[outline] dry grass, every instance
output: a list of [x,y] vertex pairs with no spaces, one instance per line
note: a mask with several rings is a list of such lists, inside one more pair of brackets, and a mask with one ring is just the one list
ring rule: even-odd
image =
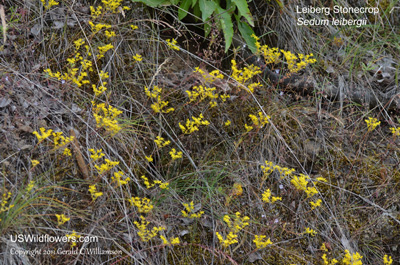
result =
[[[386,13],[370,20],[370,26],[362,28],[300,27],[295,25],[294,7],[285,7],[281,10],[275,2],[263,3],[252,10],[258,22],[258,33],[266,41],[283,49],[301,53],[313,53],[318,61],[304,74],[312,74],[318,83],[313,95],[301,95],[271,84],[260,75],[253,79],[263,84],[263,88],[252,94],[240,89],[231,78],[230,59],[236,58],[240,67],[246,66],[235,52],[223,53],[224,46],[221,34],[215,29],[208,38],[203,38],[197,27],[173,20],[174,12],[171,8],[151,10],[139,4],[127,4],[133,8],[121,14],[108,14],[102,19],[111,25],[117,36],[110,42],[115,46],[99,61],[88,56],[94,63],[90,81],[97,85],[101,69],[109,74],[106,93],[96,97],[90,86],[78,87],[70,82],[62,82],[45,74],[44,69],[66,72],[68,59],[74,54],[74,41],[82,37],[94,52],[96,47],[109,43],[106,38],[91,35],[89,23],[91,1],[63,1],[63,7],[54,7],[46,11],[39,2],[15,2],[6,0],[4,4],[9,25],[7,40],[0,55],[0,142],[1,190],[12,194],[5,206],[15,206],[0,212],[1,263],[6,264],[121,264],[323,264],[322,255],[342,261],[346,250],[363,255],[362,264],[383,264],[383,255],[391,255],[394,264],[399,264],[400,204],[399,138],[392,135],[388,128],[399,126],[398,111],[379,104],[372,108],[366,102],[356,103],[345,99],[346,91],[359,88],[376,93],[398,88],[399,34],[397,18]],[[217,93],[228,94],[232,97],[212,109],[207,101],[190,103],[185,90],[206,82],[194,69],[198,66],[210,72],[218,68],[225,77],[223,81],[215,84]],[[282,179],[277,170],[265,177],[261,168],[268,160],[279,166],[296,169],[294,174],[306,174],[313,180],[323,176],[328,182],[310,182],[308,186],[317,188],[318,192],[312,200],[321,199],[322,205],[312,210],[305,192],[295,188],[289,175]],[[137,224],[143,214],[126,200],[136,196],[149,198],[155,208],[145,215],[151,227],[166,227],[159,233],[169,240],[178,236],[180,243],[173,246],[166,246],[158,235],[146,243],[139,237]],[[67,137],[73,129],[79,146],[70,157],[53,150],[53,144],[48,138],[40,143],[32,133],[43,127],[63,132]],[[43,243],[13,242],[10,237],[17,234],[63,236],[74,231],[83,236],[96,236],[100,241],[93,243],[79,243],[74,249],[67,243]],[[92,100],[119,108],[123,113],[116,119],[123,129],[113,136],[103,128],[97,128],[93,113]],[[237,211],[250,218],[249,224],[238,233],[238,242],[224,249],[215,233],[227,235],[230,229],[223,220],[225,215],[234,216]],[[93,255],[87,254],[62,254],[27,256],[12,254],[11,250],[32,250],[36,248],[46,250],[96,249],[121,251],[116,254]],[[162,97],[174,111],[169,113],[155,113],[150,106],[155,100],[146,96],[144,87],[163,87]],[[105,174],[98,174],[90,150],[101,149],[107,158],[120,164]],[[189,135],[183,134],[178,124],[201,114],[210,124]],[[261,112],[272,116],[267,126],[246,132],[244,124],[251,124],[250,114]],[[183,203],[195,203],[195,212],[205,211],[201,218],[182,218]],[[274,244],[258,250],[253,241],[255,235],[266,235]],[[151,181],[169,182],[169,189],[146,188],[142,175]],[[125,185],[118,186],[111,178],[116,171],[123,171],[130,181]],[[272,204],[262,202],[262,194],[267,189],[283,199]],[[335,98],[326,98],[325,93],[328,86],[341,86],[344,93]],[[368,131],[365,120],[369,117],[375,117],[382,122],[374,131]],[[180,48],[179,52],[169,48],[165,39],[177,38]],[[88,189],[93,184],[104,194],[93,200]],[[154,140],[159,135],[172,143],[160,149]],[[183,158],[172,160],[169,153],[172,147],[183,154]],[[56,214],[65,214],[70,220],[61,225],[57,221]],[[303,232],[310,227],[318,234],[312,236]],[[144,59],[138,63],[131,57],[137,53]],[[31,180],[36,186],[30,191],[26,190]],[[388,80],[380,81],[382,74],[389,74]],[[32,166],[32,159],[40,161],[40,165]],[[324,242],[328,251],[320,250]],[[285,65],[279,65],[280,71],[285,71]],[[151,156],[154,160],[150,162],[144,156]],[[11,23],[11,16],[20,18]],[[132,24],[139,27],[135,30],[130,29]]]

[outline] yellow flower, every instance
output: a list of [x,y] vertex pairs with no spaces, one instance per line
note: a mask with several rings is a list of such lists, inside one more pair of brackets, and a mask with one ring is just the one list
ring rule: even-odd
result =
[[71,234],[67,234],[66,236],[68,240],[68,242],[72,243],[71,244],[71,248],[77,245],[76,241],[77,242],[78,240],[77,239],[81,237],[80,235],[76,234],[76,233],[73,229],[73,233]]
[[180,241],[178,237],[175,238],[174,237],[171,241],[172,246],[173,245],[180,244]]
[[310,201],[311,209],[314,210],[315,208],[320,206],[322,202],[321,198],[320,200],[319,198],[316,202]]
[[168,141],[165,141],[165,139],[163,137],[159,136],[158,135],[154,141],[157,145],[160,148],[164,147],[170,144],[171,143],[168,139]]
[[251,132],[249,131],[253,130],[253,127],[246,124],[245,123],[245,128],[247,132]]
[[117,34],[113,31],[109,31],[107,30],[106,29],[105,34],[107,38],[115,37],[116,35]]
[[59,226],[70,220],[71,219],[67,217],[63,214],[60,215],[56,214],[57,219],[58,223]]
[[32,166],[33,167],[34,167],[40,163],[38,160],[31,160]]
[[138,29],[138,26],[134,25],[130,25],[131,29],[134,30]]
[[65,148],[63,152],[64,155],[68,156],[72,156],[71,150],[69,148]]
[[128,177],[124,180],[123,181],[122,177],[124,173],[121,171],[117,171],[119,172],[115,172],[113,177],[111,179],[117,183],[117,187],[119,187],[119,186],[127,184],[130,180],[130,178]]
[[142,61],[142,56],[138,54],[134,55],[133,58],[134,60],[139,62]]
[[221,234],[218,233],[220,232],[216,232],[216,235],[220,242],[223,246],[223,247],[227,247],[232,244],[238,243],[237,236],[238,238],[238,235],[231,232],[227,235],[227,239],[224,239]]
[[53,130],[51,129],[49,129],[46,133],[46,129],[44,128],[40,128],[41,135],[36,131],[33,132],[34,135],[38,138],[39,142],[39,143],[50,136]]
[[146,198],[132,197],[132,198],[127,200],[130,202],[131,206],[135,206],[138,208],[138,212],[141,213],[147,213],[153,209],[153,205],[151,203],[150,199]]
[[161,231],[165,230],[165,228],[160,226],[161,227],[154,227],[150,230],[146,229],[149,224],[149,222],[142,216],[140,216],[141,220],[141,223],[140,223],[136,221],[134,223],[138,229],[139,230],[137,233],[143,242],[146,242],[150,240],[156,236],[159,231]]
[[390,130],[392,132],[393,136],[400,136],[400,127],[391,127]]
[[263,240],[267,237],[264,235],[255,235],[255,239],[252,241],[256,244],[256,248],[259,249],[261,249],[267,247],[269,245],[273,244],[270,239],[269,237],[266,241]]
[[353,254],[350,254],[349,250],[345,250],[345,254],[346,253],[342,261],[344,265],[362,265],[362,260],[361,262],[362,256],[357,252]]
[[187,204],[188,203],[183,203],[184,208],[185,206],[186,211],[184,210],[180,211],[182,212],[182,216],[185,217],[194,219],[195,218],[200,218],[204,213],[204,211],[200,211],[199,213],[195,214],[196,213],[191,213],[194,209],[194,204],[192,200],[191,202]]
[[46,4],[46,0],[41,0],[42,3],[45,9],[46,10],[51,8],[51,7],[59,4],[60,3],[54,0],[48,0],[48,4]]
[[393,261],[391,256],[385,255],[383,259],[384,264],[387,265],[391,265]]
[[368,132],[370,132],[374,130],[378,125],[380,125],[381,122],[379,121],[375,118],[370,117],[365,121],[367,124]]
[[27,192],[29,193],[35,186],[35,181],[31,180],[33,181],[30,181],[26,189]]
[[107,162],[100,165],[101,166],[95,165],[96,170],[97,169],[99,173],[99,174],[103,174],[105,172],[110,170],[115,167],[115,166],[119,164],[119,161],[112,161],[108,159],[105,159],[105,162]]
[[168,153],[170,154],[172,159],[175,160],[179,158],[182,158],[183,153],[182,152],[182,151],[177,152],[175,148],[172,148],[170,152]]
[[313,237],[318,233],[314,230],[308,227],[305,228],[307,229],[303,232],[306,234],[309,234]]
[[282,201],[282,198],[281,197],[277,197],[271,196],[271,192],[270,189],[267,189],[262,195],[262,200],[265,202],[269,203],[273,203],[279,200],[280,201]]
[[152,156],[145,156],[146,160],[149,162],[153,162],[153,160]]
[[177,43],[178,42],[174,39],[170,40],[172,39],[167,39],[166,41],[169,48],[171,48],[171,49],[179,51],[181,49],[176,45]]
[[93,202],[94,201],[99,197],[103,195],[103,193],[101,192],[97,192],[96,186],[95,184],[93,185],[89,185],[89,191],[91,194]]
[[89,151],[93,154],[89,156],[94,160],[92,161],[96,161],[106,155],[103,152],[102,154],[102,149],[96,150],[92,149],[89,149]]

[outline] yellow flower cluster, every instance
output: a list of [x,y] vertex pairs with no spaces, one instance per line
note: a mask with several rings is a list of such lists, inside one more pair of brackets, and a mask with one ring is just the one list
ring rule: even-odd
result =
[[212,72],[208,73],[201,69],[202,68],[196,67],[194,73],[198,73],[202,75],[203,78],[206,83],[210,84],[217,80],[217,79],[221,80],[224,78],[223,74],[221,74],[219,70],[213,70]]
[[43,140],[47,138],[51,135],[53,130],[51,129],[50,128],[47,132],[46,129],[42,127],[41,129],[40,127],[40,130],[41,134],[36,131],[33,132],[33,133],[38,139],[39,143],[43,141]]
[[217,106],[217,102],[216,99],[220,96],[217,94],[213,94],[216,90],[215,86],[211,88],[200,85],[201,86],[194,86],[191,91],[187,90],[185,91],[188,95],[190,102],[195,102],[198,98],[198,102],[201,102],[207,98],[211,99],[209,103],[211,107],[213,107]]
[[320,206],[322,202],[321,198],[320,200],[319,198],[316,202],[310,201],[311,209],[314,210],[315,208]]
[[210,124],[209,121],[205,120],[203,120],[204,118],[203,114],[200,114],[198,118],[192,116],[192,120],[187,119],[186,126],[186,127],[180,123],[179,124],[180,129],[181,129],[184,134],[190,134],[194,132],[199,130],[199,126],[203,125],[206,126]]
[[392,132],[393,136],[400,136],[400,127],[391,127],[390,130]]
[[173,238],[169,241],[162,235],[160,235],[160,237],[162,240],[164,245],[173,245],[180,244],[180,241],[178,237],[174,238]]
[[[2,195],[0,206],[0,215],[3,212],[5,212],[14,207],[14,205],[12,204],[8,205],[10,206],[5,206],[7,205],[10,198],[12,194],[11,192],[4,192]],[[1,218],[0,220],[1,222]]]
[[304,232],[304,234],[309,234],[313,237],[318,233],[314,230],[308,227],[307,226]]
[[134,55],[133,58],[134,60],[139,62],[143,60],[142,56],[138,54]]
[[[88,78],[89,74],[88,72],[93,72],[93,66],[92,62],[86,59],[83,59],[83,57],[78,51],[80,47],[85,42],[81,39],[74,42],[75,46],[75,56],[67,59],[69,66],[66,73],[62,74],[62,76],[60,72],[54,72],[50,69],[46,69],[43,71],[51,77],[56,78],[59,80],[70,81],[80,87],[83,85],[90,83],[90,80],[84,78]],[[76,66],[80,64],[80,68]]]
[[289,51],[280,50],[277,48],[270,48],[266,45],[261,45],[258,37],[253,34],[252,36],[255,40],[255,44],[257,48],[257,53],[262,55],[264,59],[266,65],[273,63],[278,63],[280,60],[281,53],[283,54],[286,60],[288,67],[290,73],[295,73],[303,69],[308,65],[316,62],[316,59],[313,59],[313,54],[306,55],[302,54],[298,54],[297,56]]
[[[231,61],[231,66],[232,72],[231,77],[239,83],[243,85],[250,79],[256,75],[262,73],[261,69],[257,66],[251,65],[249,67],[245,67],[241,70],[237,68],[237,64],[235,60],[233,58]],[[260,87],[261,87],[261,83],[253,83],[246,87],[246,90],[251,92],[253,93],[255,88]]]
[[174,111],[174,108],[163,109],[168,106],[168,101],[163,101],[161,98],[161,96],[162,88],[158,87],[159,86],[154,86],[152,91],[150,91],[150,89],[146,87],[145,88],[145,92],[148,97],[157,100],[151,106],[151,107],[155,113],[160,113],[158,112],[167,113]]
[[217,232],[216,231],[216,235],[223,247],[227,247],[231,245],[232,244],[238,243],[238,239],[237,241],[238,235],[233,233],[234,232],[229,232],[225,240],[222,235]]
[[182,158],[183,153],[182,152],[182,151],[177,152],[175,148],[172,148],[170,152],[169,153],[172,159],[172,160],[176,160],[177,159]]
[[172,39],[166,39],[167,44],[169,48],[175,50],[179,51],[180,49],[178,45],[177,47],[177,41],[174,39],[170,40]]
[[117,183],[117,187],[122,186],[120,185],[125,185],[130,181],[130,177],[128,177],[124,179],[121,177],[125,174],[121,171],[117,171],[119,172],[114,172],[114,176],[110,178],[112,179],[112,181]]
[[119,122],[115,119],[123,112],[115,108],[110,105],[108,107],[105,107],[105,103],[96,104],[93,100],[92,102],[93,108],[93,114],[95,118],[96,122],[98,128],[104,127],[106,130],[110,132],[113,137],[116,133],[117,133],[122,129],[118,123]]
[[375,118],[370,117],[365,121],[367,124],[368,132],[370,132],[374,130],[378,125],[380,125],[381,122],[379,121]]
[[154,141],[160,149],[161,148],[162,148],[170,144],[171,143],[168,139],[168,141],[165,141],[165,139],[163,137],[159,136],[158,135]]
[[[56,133],[52,133],[53,137],[53,141],[55,146],[54,150],[64,147],[74,140],[74,136],[66,137],[64,137],[62,132],[54,132]],[[70,150],[69,148],[65,148],[63,154],[64,152],[64,155],[70,156],[72,155]]]
[[73,233],[71,234],[66,234],[66,236],[68,240],[68,242],[72,243],[71,244],[71,248],[75,247],[77,245],[76,241],[77,243],[77,239],[81,237],[80,235],[76,234],[76,233],[73,229]]
[[105,159],[105,163],[104,163],[100,165],[101,166],[95,165],[95,167],[100,175],[110,170],[115,167],[115,166],[119,164],[119,161],[112,161],[108,159]]
[[333,259],[329,262],[328,257],[327,259],[327,255],[326,253],[322,255],[323,263],[325,265],[333,265],[339,262],[337,261],[339,260]]
[[282,201],[282,197],[278,197],[272,196],[270,189],[267,189],[262,195],[262,200],[265,202],[269,203],[273,203],[279,200],[280,201]]
[[281,53],[278,48],[270,48],[266,45],[261,45],[259,41],[259,37],[253,34],[251,37],[255,39],[255,44],[257,48],[257,53],[262,55],[264,59],[266,65],[273,63],[278,63],[281,55]]
[[297,56],[289,51],[286,51],[282,50],[280,51],[284,54],[287,64],[288,62],[288,68],[290,73],[295,73],[305,68],[308,64],[312,64],[316,62],[316,59],[312,59],[313,55],[312,53],[308,55],[300,54]]
[[186,209],[181,211],[183,216],[183,217],[192,218],[192,219],[196,218],[200,218],[204,213],[204,211],[201,211],[197,213],[192,213],[193,210],[194,212],[194,204],[192,200],[190,203],[183,203],[183,205],[185,208]]
[[106,30],[105,33],[105,35],[107,38],[111,38],[116,36],[116,35],[115,31],[110,31]]
[[309,186],[308,185],[311,180],[309,176],[302,174],[298,175],[300,176],[293,176],[291,181],[290,181],[298,190],[302,190],[303,191],[307,194],[307,198],[314,196],[316,194],[318,194],[318,192],[316,188],[312,186],[311,187]]
[[28,184],[26,190],[27,194],[28,193],[35,187],[35,181],[31,180]]
[[46,0],[41,0],[42,3],[45,9],[46,10],[50,9],[52,6],[59,5],[59,2],[58,2],[54,0],[48,0],[48,2],[46,5]]
[[205,85],[194,86],[191,91],[187,90],[185,91],[188,95],[191,103],[197,100],[200,102],[208,98],[210,106],[213,107],[217,106],[218,104],[216,100],[219,98],[224,102],[230,97],[230,95],[224,94],[215,94],[216,88],[213,84],[216,80],[222,80],[224,77],[219,70],[214,70],[210,73],[206,72],[198,67],[196,67],[194,73],[199,73],[203,78]]
[[269,237],[266,241],[264,239],[267,237],[264,235],[255,235],[255,239],[252,241],[256,244],[256,248],[259,249],[261,249],[273,244],[270,239]]
[[140,177],[144,180],[144,183],[147,189],[149,189],[153,187],[157,184],[162,189],[169,189],[169,184],[168,182],[164,182],[157,180],[156,180],[151,184],[148,179],[148,178],[144,176]]
[[393,260],[391,256],[385,255],[384,255],[383,259],[384,265],[391,265],[393,262]]
[[284,178],[287,176],[292,175],[292,173],[296,170],[294,169],[290,169],[286,167],[280,167],[279,165],[275,165],[271,162],[266,160],[265,163],[266,164],[265,166],[261,166],[261,168],[264,174],[264,177],[268,177],[268,176],[277,169],[279,173],[282,180]]
[[123,0],[102,0],[101,2],[103,3],[105,10],[110,11],[113,13],[120,13],[122,9],[123,10],[130,10],[130,8],[126,6],[122,6],[120,9],[121,4]]
[[100,5],[98,6],[97,7],[97,8],[92,7],[94,6],[90,6],[91,16],[92,19],[94,20],[98,18],[102,13],[102,8],[104,8]]
[[91,149],[88,150],[93,154],[91,155],[90,156],[93,161],[96,161],[105,156],[105,155],[102,150],[102,149],[97,150]]
[[[314,187],[317,182],[327,182],[326,178],[320,177],[316,178],[316,181],[312,181],[309,176],[303,174],[299,174],[299,176],[294,175],[295,169],[290,169],[286,167],[280,167],[279,165],[275,165],[271,162],[266,160],[265,162],[265,166],[260,166],[266,179],[270,174],[276,170],[279,172],[281,179],[290,176],[291,178],[291,182],[296,188],[296,189],[304,191],[307,195],[307,198],[313,197],[314,195],[318,194],[318,190]],[[311,208],[312,210],[321,205],[322,201],[323,200],[319,199],[314,202],[310,201]],[[272,195],[267,191],[263,195],[263,201],[265,195],[266,201]]]
[[[253,124],[256,128],[263,128],[264,125],[269,123],[270,116],[268,115],[266,116],[265,117],[261,111],[258,113],[259,117],[255,116],[257,115],[249,114],[250,119],[252,120]],[[247,132],[251,131],[251,130],[255,128],[246,124],[245,123],[245,127]]]
[[[328,260],[327,255],[325,252],[322,256],[323,264],[326,265],[333,265],[339,262],[338,261],[338,259],[337,261],[334,257],[331,261]],[[321,246],[320,250],[327,252],[329,250],[326,247],[325,243],[324,242]]]
[[59,215],[60,214],[56,214],[57,221],[59,226],[64,224],[65,223],[71,219],[69,218],[63,214]]
[[138,233],[137,233],[143,242],[146,242],[150,240],[156,236],[159,231],[161,231],[165,230],[165,228],[160,226],[161,227],[154,227],[150,230],[148,230],[147,225],[148,227],[149,223],[143,216],[140,216],[141,222],[141,223],[134,221],[134,223],[138,229],[139,230]]
[[[38,138],[39,142],[39,143],[50,136],[51,135],[53,136],[54,148],[54,150],[57,150],[63,147],[64,147],[74,140],[73,136],[68,137],[64,137],[62,132],[53,132],[52,128],[46,131],[46,129],[42,127],[40,130],[41,134],[36,131],[32,133]],[[63,152],[64,155],[71,156],[71,152],[69,148],[65,148]],[[35,166],[40,162],[36,160],[32,160],[32,165]]]
[[345,254],[346,253],[342,261],[343,264],[346,265],[362,265],[362,260],[361,262],[362,256],[357,252],[351,255],[349,250],[345,250]]
[[234,244],[238,242],[237,237],[238,239],[238,232],[240,232],[244,227],[249,225],[249,222],[247,222],[251,219],[247,216],[241,217],[241,214],[238,212],[236,212],[233,222],[231,219],[228,215],[225,215],[223,219],[226,224],[227,224],[229,228],[229,232],[226,239],[224,239],[222,235],[218,232],[216,232],[216,236],[217,236],[220,242],[224,247],[228,247],[229,245]]
[[114,48],[115,47],[111,44],[107,44],[103,46],[100,46],[98,47],[99,53],[97,57],[98,59],[103,58],[106,52]]
[[36,160],[31,160],[32,166],[33,167],[34,167],[40,163],[40,161]]
[[131,206],[135,206],[138,208],[138,212],[141,213],[147,213],[153,209],[153,205],[151,203],[150,199],[146,198],[132,197],[132,198],[127,200],[130,202]]
[[93,201],[94,201],[99,197],[103,195],[103,192],[98,192],[95,184],[93,185],[89,185],[89,191],[91,195]]

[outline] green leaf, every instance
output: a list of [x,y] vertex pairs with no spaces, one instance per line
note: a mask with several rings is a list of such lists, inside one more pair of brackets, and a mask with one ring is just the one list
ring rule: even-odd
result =
[[241,35],[245,41],[252,53],[254,54],[257,52],[257,48],[255,45],[255,39],[252,37],[251,37],[254,33],[253,29],[245,22],[240,21],[237,16],[237,18],[238,28]]
[[178,18],[181,20],[185,17],[187,16],[190,5],[191,7],[192,1],[193,0],[183,0],[180,6],[180,9],[178,11]]
[[245,0],[232,0],[233,3],[235,3],[239,11],[239,15],[240,15],[246,18],[249,24],[254,27],[254,24],[252,16],[248,7],[247,1]]
[[203,0],[199,0],[199,6],[202,14],[202,18],[203,22],[204,22],[211,16],[218,6],[218,4],[213,1]]
[[162,5],[170,5],[171,3],[170,1],[166,0],[131,0],[134,2],[140,2],[147,5],[147,6],[154,7],[152,8],[157,7],[158,7]]
[[226,53],[231,45],[233,36],[233,25],[231,17],[231,14],[230,14],[225,10],[220,7],[217,8],[217,13],[220,15],[219,20],[221,27],[222,28],[225,40],[225,51]]
[[206,37],[207,37],[211,31],[211,27],[209,21],[206,21],[204,25],[205,38]]
[[195,17],[196,22],[201,19],[201,13],[202,15],[198,2],[193,8],[193,14]]

